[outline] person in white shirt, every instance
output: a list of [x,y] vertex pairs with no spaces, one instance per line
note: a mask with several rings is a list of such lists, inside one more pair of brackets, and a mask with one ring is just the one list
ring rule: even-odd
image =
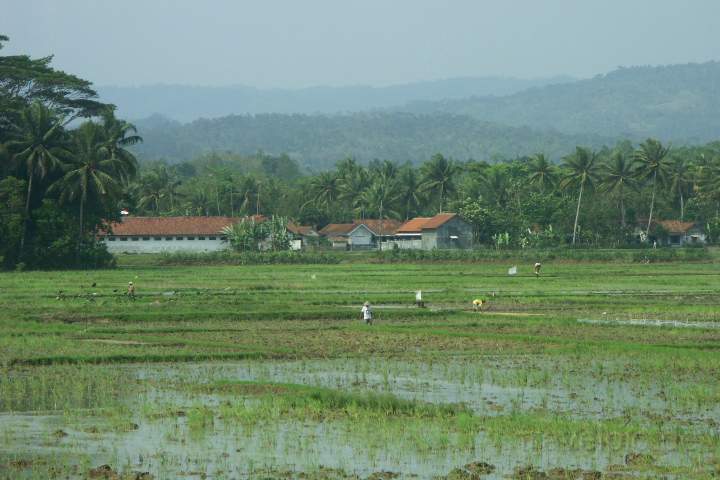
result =
[[362,315],[364,320],[366,324],[372,324],[372,311],[370,305],[370,303],[366,301],[363,306],[361,310]]
[[538,277],[540,276],[541,265],[542,266],[540,262],[536,262],[534,265],[534,272],[537,278]]

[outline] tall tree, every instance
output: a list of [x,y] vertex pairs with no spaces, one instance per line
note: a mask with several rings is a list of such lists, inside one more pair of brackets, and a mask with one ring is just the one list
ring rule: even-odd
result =
[[332,172],[322,172],[311,180],[310,187],[313,199],[317,206],[328,206],[337,199],[340,187],[340,179]]
[[621,218],[621,227],[626,228],[626,216],[625,201],[628,190],[637,190],[635,166],[621,151],[615,151],[607,163],[602,166],[601,181],[601,186],[604,191],[614,193],[618,199]]
[[529,184],[533,185],[539,188],[540,192],[543,194],[546,188],[551,188],[555,185],[556,179],[556,174],[554,166],[552,164],[543,153],[538,153],[532,157],[528,165],[528,176],[527,180]]
[[455,191],[455,183],[456,177],[461,169],[453,160],[449,159],[438,153],[433,156],[430,161],[426,162],[422,167],[424,184],[426,190],[437,195],[439,199],[439,207],[438,212],[442,213],[446,196]]
[[62,118],[41,103],[36,102],[21,112],[18,126],[14,130],[14,138],[7,143],[8,151],[13,152],[13,157],[17,162],[27,181],[27,190],[23,228],[20,243],[20,251],[22,252],[26,240],[28,224],[30,220],[30,210],[35,179],[42,180],[53,169],[58,169],[69,156],[64,130],[62,126]]
[[670,193],[674,198],[679,199],[680,215],[680,221],[684,220],[685,204],[685,200],[688,194],[692,191],[693,177],[690,171],[689,163],[684,156],[676,155],[671,159],[667,175],[667,182],[669,187]]
[[119,199],[122,189],[122,182],[117,176],[117,172],[128,171],[129,167],[122,164],[129,159],[113,157],[107,146],[107,141],[102,126],[93,122],[84,122],[73,134],[73,161],[66,166],[66,174],[51,187],[59,191],[61,203],[79,201],[79,221],[78,252],[84,238],[85,216],[85,209],[88,202],[97,202],[103,204],[113,203]]
[[577,147],[574,154],[565,158],[563,166],[568,170],[561,182],[561,188],[578,188],[579,192],[573,229],[572,244],[575,245],[576,241],[578,223],[583,193],[586,187],[592,187],[598,176],[597,153],[582,147]]
[[141,143],[143,140],[141,136],[137,135],[137,130],[134,125],[126,121],[116,118],[111,110],[106,110],[102,116],[102,120],[103,134],[105,138],[105,146],[114,166],[121,169],[117,173],[125,183],[137,173],[138,164],[135,157],[126,147],[132,146]]
[[407,220],[419,210],[424,200],[422,189],[423,187],[416,170],[409,166],[401,169],[398,178],[398,187],[399,193],[398,202],[402,207],[405,220]]
[[668,169],[667,156],[670,150],[670,146],[664,147],[660,141],[650,138],[641,144],[635,153],[635,157],[638,163],[638,177],[645,182],[651,182],[652,186],[652,193],[646,233],[648,236],[650,231],[654,209],[657,186],[659,181],[662,182],[666,179]]

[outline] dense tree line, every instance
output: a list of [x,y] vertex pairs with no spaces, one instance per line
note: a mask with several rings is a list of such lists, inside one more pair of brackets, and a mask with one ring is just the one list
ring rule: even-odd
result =
[[495,163],[480,161],[457,162],[438,153],[419,165],[376,160],[364,165],[351,158],[340,160],[334,168],[314,175],[302,175],[298,165],[287,156],[272,156],[261,153],[248,157],[229,153],[215,153],[177,164],[155,163],[145,165],[137,179],[130,185],[124,206],[140,215],[278,215],[318,227],[334,222],[346,222],[359,218],[393,218],[401,220],[446,211],[458,212],[475,225],[478,242],[495,246],[561,245],[618,246],[637,242],[635,232],[642,231],[644,238],[662,233],[653,230],[654,219],[674,219],[699,222],[718,240],[720,222],[720,142],[697,147],[672,148],[652,138],[635,146],[626,140],[611,148],[592,149],[580,147],[556,163],[543,153]]
[[[51,58],[34,59],[23,55],[0,57],[0,260],[5,267],[55,268],[101,266],[113,262],[104,247],[95,241],[98,230],[119,217],[122,207],[137,215],[266,215],[320,227],[332,222],[348,222],[356,218],[406,219],[449,211],[458,212],[474,226],[478,243],[500,247],[580,245],[589,246],[620,246],[636,242],[635,232],[640,225],[644,239],[664,233],[654,229],[653,219],[680,219],[702,223],[713,241],[720,241],[720,141],[702,146],[673,148],[652,138],[636,145],[627,140],[612,147],[577,147],[572,154],[559,157],[551,151],[507,159],[489,154],[482,160],[456,161],[447,153],[408,158],[408,152],[391,160],[360,161],[338,154],[333,168],[310,174],[289,155],[242,155],[223,150],[202,154],[189,161],[171,157],[170,161],[138,162],[129,149],[142,141],[133,125],[114,116],[114,106],[98,102],[89,82],[51,68]],[[400,127],[380,122],[374,129],[387,127],[390,137]],[[310,134],[304,141],[317,142],[318,138]],[[7,38],[0,35],[0,49]]]
[[[51,57],[36,59],[20,56],[0,56],[0,262],[4,267],[22,266],[44,268],[106,265],[112,261],[104,247],[95,241],[97,231],[105,221],[119,216],[117,205],[137,170],[137,160],[126,148],[141,141],[132,125],[114,117],[112,106],[98,102],[89,82],[50,67]],[[9,39],[0,35],[0,46]]]
[[330,115],[289,115],[275,114],[235,115],[212,119],[201,119],[183,125],[158,116],[134,123],[142,130],[145,141],[134,150],[140,159],[151,160],[164,158],[174,161],[186,161],[211,151],[230,151],[248,154],[261,150],[277,155],[286,153],[299,162],[305,170],[316,171],[330,168],[340,159],[351,155],[364,165],[375,158],[390,158],[399,162],[419,162],[439,151],[455,159],[485,158],[489,159],[512,158],[542,151],[553,157],[558,157],[573,149],[575,145],[601,146],[616,137],[602,137],[590,134],[572,135],[523,127],[513,127],[485,121],[462,115],[446,114],[417,114],[398,112],[373,112]]

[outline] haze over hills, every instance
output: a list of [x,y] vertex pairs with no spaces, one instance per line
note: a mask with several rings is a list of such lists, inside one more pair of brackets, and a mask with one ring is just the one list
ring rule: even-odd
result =
[[[142,158],[166,158],[171,161],[186,159],[211,150],[229,150],[247,154],[261,150],[273,154],[288,153],[309,169],[324,168],[347,156],[366,162],[375,158],[419,162],[438,152],[460,159],[490,159],[543,152],[555,159],[571,152],[576,145],[592,146],[611,145],[622,139],[638,141],[651,137],[680,144],[702,143],[717,140],[720,129],[720,62],[699,64],[623,68],[589,79],[534,87],[502,96],[484,96],[438,101],[413,101],[407,104],[373,111],[336,114],[279,114],[231,115],[213,119],[198,120],[185,124],[157,115],[136,122],[146,142],[136,148]],[[455,86],[454,95],[461,95],[480,84],[474,81],[459,79],[377,89],[361,87],[307,89],[294,96],[286,91],[246,101],[246,109],[272,108],[291,110],[311,107],[313,94],[323,100],[313,104],[329,110],[356,105],[371,106],[370,101],[359,102],[364,94],[372,97],[374,106],[414,96],[451,95],[451,85]],[[224,93],[241,90],[213,90],[216,98],[206,109],[234,108],[232,100],[222,101]],[[189,101],[168,101],[165,105],[187,105],[186,113],[195,105],[192,94]],[[234,100],[253,97],[249,90]],[[520,85],[515,83],[503,86],[506,92]],[[212,90],[198,89],[198,99]],[[281,102],[282,95],[289,95],[287,105]],[[493,86],[496,93],[501,91],[501,83]]]
[[134,148],[143,159],[164,158],[171,162],[189,159],[200,154],[212,151],[230,151],[249,154],[261,150],[271,154],[286,153],[297,160],[308,170],[317,170],[329,167],[345,157],[352,156],[364,163],[376,158],[405,162],[420,163],[439,151],[458,160],[511,158],[543,151],[555,159],[573,150],[576,145],[599,146],[612,143],[612,139],[589,135],[569,135],[556,132],[541,132],[523,127],[511,127],[484,122],[470,117],[445,114],[421,115],[396,112],[375,112],[341,115],[284,115],[280,114],[238,115],[212,119],[201,119],[185,125],[156,116],[138,123],[145,141]]
[[161,85],[130,87],[101,86],[97,89],[101,99],[118,106],[118,114],[123,117],[134,119],[144,118],[157,113],[174,120],[186,122],[202,118],[212,118],[236,114],[277,113],[293,114],[334,113],[362,111],[393,107],[416,101],[431,101],[482,96],[508,95],[528,88],[574,81],[570,76],[556,76],[547,78],[529,79],[506,77],[477,77],[455,78],[380,87],[362,86],[329,87],[323,86],[299,89],[261,89],[245,86],[212,87],[172,85]]
[[596,134],[605,136],[643,139],[649,136],[671,141],[696,143],[716,140],[720,132],[720,62],[709,62],[698,64],[621,68],[604,75],[599,75],[591,79],[533,88],[503,97],[478,97],[437,102],[415,102],[398,110],[425,114],[444,113],[467,115],[483,120],[511,126],[527,126],[540,129],[553,129],[570,134]]

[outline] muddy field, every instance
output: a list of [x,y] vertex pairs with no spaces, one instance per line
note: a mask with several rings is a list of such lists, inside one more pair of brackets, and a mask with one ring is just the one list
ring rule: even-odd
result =
[[[491,478],[712,478],[720,473],[720,275],[718,264],[547,264],[540,279],[520,264],[518,276],[507,277],[507,265],[366,265],[232,267],[128,267],[102,272],[0,273],[0,474],[0,478],[320,478],[441,478],[464,479]],[[375,325],[364,325],[359,310],[365,300],[375,305]],[[136,283],[138,296],[133,302],[123,295],[128,280]],[[427,308],[414,307],[415,291],[422,289]],[[487,300],[482,312],[472,311],[474,298]]]

